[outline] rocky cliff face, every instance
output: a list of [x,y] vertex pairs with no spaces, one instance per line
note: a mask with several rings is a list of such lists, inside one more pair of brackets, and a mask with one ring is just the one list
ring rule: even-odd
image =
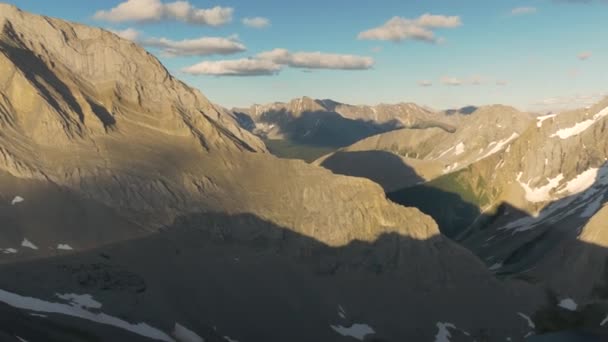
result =
[[[511,107],[495,105],[478,108],[473,112],[465,116],[444,116],[448,118],[458,118],[453,123],[457,128],[449,131],[438,128],[403,129],[376,135],[362,140],[335,153],[321,158],[314,163],[322,165],[333,171],[341,174],[365,176],[380,183],[387,192],[395,191],[418,183],[432,180],[444,174],[455,172],[504,150],[531,124],[532,120],[528,114],[519,112]],[[384,159],[374,163],[374,170],[362,172],[370,163],[360,156],[364,151],[368,155],[386,155]],[[396,164],[401,164],[401,167],[389,167],[391,161]],[[381,176],[390,173],[392,177]]]

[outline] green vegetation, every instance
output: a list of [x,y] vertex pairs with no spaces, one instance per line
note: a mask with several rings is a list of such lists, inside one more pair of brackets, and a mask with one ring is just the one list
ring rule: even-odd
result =
[[309,163],[325,155],[336,151],[337,147],[313,146],[286,140],[280,140],[264,139],[264,142],[271,153],[277,157],[291,159],[300,159]]

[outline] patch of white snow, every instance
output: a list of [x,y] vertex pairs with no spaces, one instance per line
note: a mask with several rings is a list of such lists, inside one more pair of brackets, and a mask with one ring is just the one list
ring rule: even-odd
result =
[[369,326],[370,325],[364,324],[354,324],[349,327],[331,325],[330,327],[339,334],[343,336],[352,337],[361,341],[363,341],[366,336],[375,333],[374,329]]
[[535,325],[533,321],[532,321],[530,317],[520,312],[517,313],[517,314],[527,321],[529,327],[533,329],[535,329]]
[[204,339],[192,331],[178,323],[175,323],[173,334],[174,337],[180,342],[204,342]]
[[24,198],[20,196],[16,196],[11,202],[11,205],[16,205],[16,204],[24,202],[25,199]]
[[538,188],[530,188],[529,183],[523,183],[521,180],[522,173],[519,173],[517,180],[525,192],[525,198],[530,202],[545,202],[553,199],[550,192],[558,186],[564,177],[562,174],[560,174],[551,179],[547,179],[548,183],[545,185]]
[[542,127],[543,122],[546,120],[556,117],[556,114],[548,114],[550,115],[546,115],[537,117],[537,126],[538,128]]
[[571,311],[576,311],[578,306],[574,300],[570,298],[566,298],[566,299],[561,300],[558,306]]
[[451,323],[445,323],[439,322],[435,324],[437,325],[438,331],[435,337],[435,342],[450,342],[451,335],[449,331],[449,329],[456,329],[455,325]]
[[38,250],[38,247],[31,242],[26,238],[25,237],[21,244],[22,247],[29,248],[34,250]]
[[73,250],[73,249],[70,245],[66,244],[59,244],[57,247],[58,250]]
[[54,294],[59,298],[66,301],[71,305],[76,307],[96,309],[100,309],[102,306],[102,304],[95,300],[92,295],[88,294],[79,295],[77,294]]
[[139,335],[152,339],[169,342],[175,342],[175,340],[162,331],[152,327],[147,324],[143,323],[132,324],[119,318],[102,313],[93,313],[81,307],[58,303],[50,302],[35,298],[22,296],[6,291],[0,289],[0,301],[16,308],[38,312],[61,314],[115,327],[126,330]]

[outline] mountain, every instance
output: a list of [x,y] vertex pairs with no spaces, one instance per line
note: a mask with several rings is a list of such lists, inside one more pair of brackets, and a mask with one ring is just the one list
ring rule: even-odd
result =
[[0,221],[5,229],[0,230],[0,335],[4,340],[85,341],[282,341],[417,340],[429,340],[450,334],[461,339],[519,339],[532,330],[520,313],[532,314],[545,303],[540,288],[519,280],[499,281],[474,254],[441,235],[435,222],[415,208],[407,208],[388,201],[382,188],[366,179],[334,175],[325,169],[299,161],[281,160],[269,154],[261,140],[239,126],[237,119],[168,73],[158,60],[135,44],[106,31],[22,11],[0,3]]
[[[532,123],[532,118],[527,113],[522,113],[511,107],[496,105],[477,108],[472,112],[463,116],[453,117],[458,119],[452,123],[457,127],[452,132],[434,127],[430,128],[406,128],[372,136],[317,160],[315,164],[321,165],[337,173],[368,178],[377,182],[388,192],[394,191],[424,182],[430,181],[444,174],[455,172],[505,149]],[[452,115],[448,110],[446,117]]]
[[606,332],[604,319],[608,310],[606,299],[606,245],[603,231],[608,188],[608,148],[606,136],[608,109],[608,98],[593,106],[561,113],[539,116],[508,148],[459,171],[445,175],[430,182],[388,194],[396,202],[417,207],[434,218],[444,233],[463,244],[486,262],[489,269],[506,278],[526,279],[549,289],[551,297],[559,306],[539,311],[536,318],[540,331],[562,329],[583,329]]
[[249,108],[233,109],[233,114],[244,128],[263,138],[271,152],[281,157],[303,159],[311,161],[321,156],[370,136],[404,127],[439,127],[445,130],[453,130],[451,123],[456,120],[411,103],[404,103],[392,105],[383,104],[375,106],[358,106],[339,103],[331,100],[315,100],[307,96],[284,103],[279,102],[265,105],[254,105]]

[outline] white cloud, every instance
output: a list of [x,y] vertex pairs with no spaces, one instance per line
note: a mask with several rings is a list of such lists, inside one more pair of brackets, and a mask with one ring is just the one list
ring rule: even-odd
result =
[[532,14],[536,12],[537,12],[537,8],[533,7],[518,7],[511,10],[511,12],[512,15],[519,15]]
[[577,55],[577,58],[581,60],[586,60],[590,58],[591,58],[592,54],[591,52],[587,51],[586,52],[582,52]]
[[497,80],[496,83],[497,86],[504,86],[508,85],[508,82],[504,80]]
[[370,57],[357,56],[353,55],[332,54],[317,52],[298,52],[292,53],[285,49],[276,49],[258,54],[256,58],[272,61],[277,64],[289,66],[295,68],[318,69],[332,69],[355,70],[362,70],[371,68],[374,63],[374,59]]
[[251,59],[239,59],[237,60],[209,61],[205,61],[186,68],[182,69],[183,72],[194,75],[232,76],[253,76],[272,75],[278,73],[283,67],[269,60]]
[[371,50],[372,52],[377,53],[381,52],[383,49],[383,47],[381,46],[374,46],[376,47],[372,47]]
[[176,41],[165,38],[153,38],[143,41],[144,45],[160,48],[165,55],[170,56],[204,56],[218,54],[223,55],[234,54],[240,52],[246,51],[245,45],[240,42],[236,36],[226,37],[203,37],[196,39],[188,39]]
[[461,80],[457,78],[445,76],[446,77],[442,77],[440,81],[441,81],[442,84],[452,86],[459,86],[463,84],[462,80]]
[[266,18],[262,17],[254,17],[252,18],[244,18],[242,19],[242,23],[246,26],[254,28],[259,28],[257,29],[264,28],[270,26],[270,20]]
[[434,43],[440,43],[442,39],[436,37],[433,29],[446,28],[455,28],[463,25],[459,16],[449,16],[425,14],[415,19],[411,19],[400,17],[394,17],[388,20],[384,25],[367,30],[359,33],[358,39],[365,40],[385,40],[397,42],[408,40],[416,40]]
[[591,93],[589,94],[582,94],[558,96],[547,98],[532,104],[535,108],[535,110],[545,110],[558,111],[568,109],[584,107],[593,105],[597,103],[608,95],[608,93]]
[[133,41],[136,41],[139,37],[141,33],[138,31],[132,28],[126,28],[128,29],[120,30],[108,30],[111,32],[117,35],[122,38]]
[[422,87],[429,87],[433,85],[433,82],[429,80],[421,80],[417,82],[418,85]]
[[222,7],[218,6],[207,9],[199,9],[193,6],[187,1],[177,1],[164,4],[159,0],[127,0],[108,10],[101,10],[96,12],[94,16],[95,19],[113,22],[124,22],[128,21],[141,22],[147,22],[165,20],[176,20],[188,23],[194,24],[216,26],[222,25],[232,20],[233,9],[228,7]]
[[284,67],[299,68],[309,71],[317,69],[362,70],[371,68],[374,63],[373,58],[353,55],[332,54],[317,52],[298,52],[292,53],[285,49],[274,49],[274,50],[263,52],[252,58],[233,60],[207,61],[182,69],[183,72],[196,75],[233,76],[252,76],[271,75],[279,73]]

